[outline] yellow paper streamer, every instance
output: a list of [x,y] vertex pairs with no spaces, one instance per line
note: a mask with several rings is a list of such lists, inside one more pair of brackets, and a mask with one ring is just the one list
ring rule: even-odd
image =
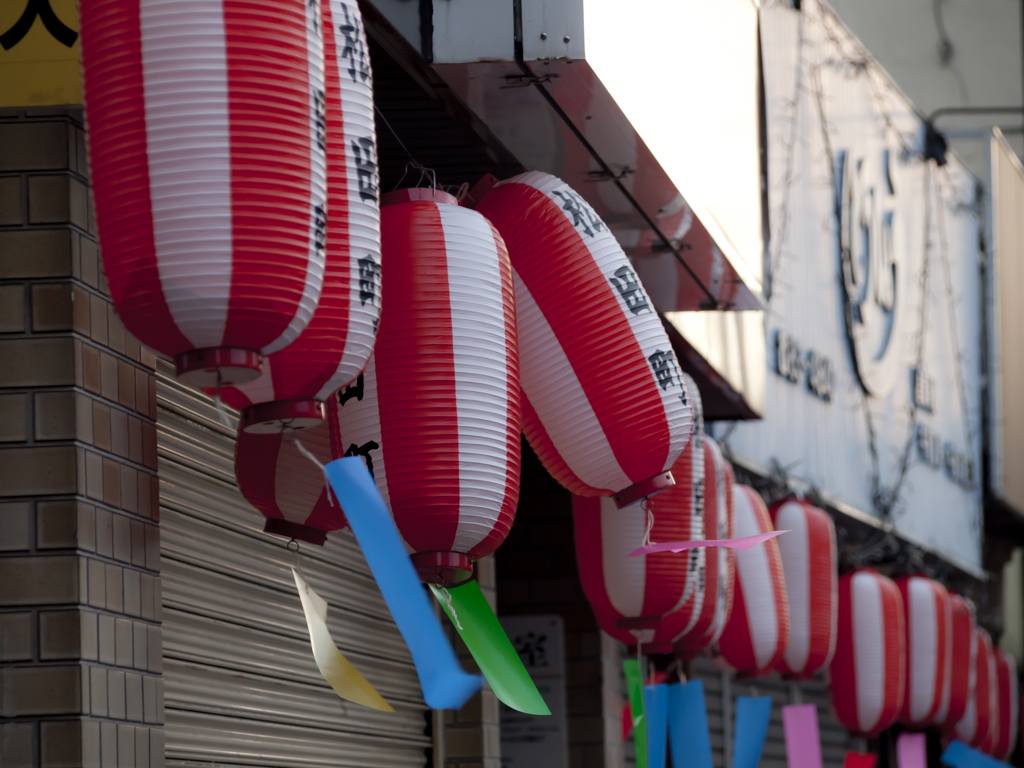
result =
[[341,698],[381,711],[394,712],[392,708],[336,647],[326,626],[327,604],[292,568],[293,574],[302,604],[309,632],[314,659],[323,677]]

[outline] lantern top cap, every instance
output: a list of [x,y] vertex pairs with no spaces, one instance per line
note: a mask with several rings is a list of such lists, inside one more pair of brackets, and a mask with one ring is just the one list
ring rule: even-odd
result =
[[381,205],[385,206],[394,204],[423,201],[444,204],[459,205],[458,199],[454,195],[441,190],[428,187],[414,187],[396,190],[383,194],[381,198]]

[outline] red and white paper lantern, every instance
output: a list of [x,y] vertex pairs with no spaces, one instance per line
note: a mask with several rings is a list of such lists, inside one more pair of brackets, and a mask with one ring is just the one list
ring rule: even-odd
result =
[[775,529],[790,531],[777,539],[783,566],[790,620],[789,641],[775,668],[784,676],[791,679],[807,679],[830,665],[835,649],[838,612],[838,594],[837,557],[835,532],[831,517],[824,511],[803,500],[787,499],[773,506],[771,516]]
[[830,669],[832,703],[838,720],[849,730],[860,736],[873,737],[895,722],[903,705],[906,673],[906,639],[903,602],[899,589],[893,581],[870,569],[855,571],[839,579],[839,607],[836,649]]
[[[651,653],[669,653],[672,649],[672,641],[682,632],[692,627],[700,616],[704,595],[705,564],[704,547],[679,553],[665,552],[629,557],[629,553],[644,545],[649,523],[648,512],[638,504],[619,509],[611,498],[573,495],[576,554],[583,589],[602,629],[611,636],[629,645],[640,644],[642,650]],[[699,415],[694,424],[694,433],[672,470],[678,484],[650,499],[652,524],[649,542],[704,540],[704,476],[703,425]],[[683,379],[699,414],[699,394],[690,376]]]
[[324,465],[333,459],[328,425],[323,421],[317,426],[303,431],[299,439],[292,434],[266,434],[250,433],[240,429],[237,437],[235,459],[236,480],[243,497],[267,518],[263,531],[320,545],[325,542],[327,533],[346,527],[347,523],[339,502],[328,490],[323,473],[318,466],[301,452],[297,440]]
[[424,581],[451,584],[469,577],[475,560],[493,552],[505,538],[513,521],[519,490],[521,425],[516,328],[511,268],[502,238],[481,214],[460,207],[452,195],[428,190],[385,195],[382,211],[383,281],[384,308],[375,349],[364,374],[328,402],[334,455],[363,456]]
[[[755,676],[771,671],[787,647],[790,629],[788,604],[781,556],[777,539],[772,539],[747,550],[736,552],[736,586],[731,615],[718,642],[719,662],[743,676]],[[743,485],[735,485],[733,491],[734,517],[734,534],[737,539],[774,531],[768,510],[760,496],[754,489]]]
[[974,634],[975,656],[975,683],[964,714],[947,736],[950,739],[957,738],[976,749],[984,749],[992,727],[997,691],[996,667],[990,635],[982,628],[976,628]]
[[104,268],[116,309],[127,328],[145,344],[175,359],[179,378],[192,385],[236,384],[259,375],[260,355],[276,352],[294,341],[310,321],[319,300],[325,269],[324,57],[319,5],[301,0],[95,0],[82,5],[80,19],[84,99],[86,104],[93,190]]
[[477,206],[505,238],[514,270],[520,345],[524,432],[549,473],[573,493],[584,496],[614,496],[621,507],[672,486],[671,468],[685,447],[690,431],[691,408],[676,357],[656,311],[617,241],[588,203],[561,180],[545,173],[531,172],[498,183]]
[[991,730],[989,754],[1000,760],[1006,761],[1012,752],[1017,738],[1018,712],[1018,687],[1016,662],[1010,654],[997,647],[994,651],[996,687],[995,708]]
[[907,638],[907,673],[904,702],[899,720],[909,725],[919,726],[934,722],[944,703],[944,697],[950,695],[946,680],[952,659],[950,638],[951,630],[951,608],[947,590],[937,581],[921,576],[912,575],[897,579],[904,607]]
[[975,682],[976,663],[975,621],[973,604],[961,596],[951,593],[950,598],[951,631],[950,636],[951,657],[950,672],[945,681],[950,693],[943,696],[943,703],[934,719],[936,725],[952,728],[964,716]]
[[[718,642],[732,609],[735,573],[735,551],[722,547],[712,547],[705,550],[705,577],[702,594],[691,599],[700,602],[700,608],[692,607],[697,618],[675,638],[674,652],[685,660],[693,659],[710,646]],[[732,493],[734,478],[731,466],[724,458],[716,442],[704,434],[705,501],[704,510],[705,538],[710,539],[734,538]]]
[[325,134],[327,173],[326,271],[320,301],[308,326],[291,345],[262,359],[262,373],[257,380],[220,391],[223,401],[241,411],[241,425],[246,431],[267,432],[278,431],[284,426],[302,429],[322,422],[321,401],[360,375],[371,353],[380,314],[380,223],[376,145],[370,65],[360,11],[355,0],[321,0],[326,68]]

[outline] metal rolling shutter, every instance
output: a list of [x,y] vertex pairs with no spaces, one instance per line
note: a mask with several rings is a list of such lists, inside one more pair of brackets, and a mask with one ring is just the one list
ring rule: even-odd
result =
[[158,376],[162,582],[167,766],[269,766],[275,768],[423,766],[430,740],[425,734],[426,710],[408,651],[350,533],[332,534],[326,547],[302,546],[302,567],[307,580],[329,602],[329,629],[342,652],[358,667],[397,711],[383,714],[340,700],[321,678],[312,657],[304,619],[289,567],[295,562],[284,541],[262,533],[262,517],[245,502],[235,487],[233,469],[234,433],[221,424],[209,398],[175,384],[165,365]]
[[[727,753],[731,753],[731,744],[726,749],[727,739],[731,742],[732,734],[725,717],[734,718],[736,696],[772,696],[774,701],[768,734],[759,768],[786,768],[787,764],[782,719],[781,706],[794,702],[790,684],[776,676],[737,681],[733,675],[721,673],[705,656],[694,659],[693,674],[704,681],[712,748],[716,768],[728,768]],[[817,705],[824,768],[842,768],[847,750],[863,750],[862,741],[853,738],[832,714],[828,686],[821,676],[798,684],[801,703]],[[723,688],[728,691],[729,704],[723,713]]]

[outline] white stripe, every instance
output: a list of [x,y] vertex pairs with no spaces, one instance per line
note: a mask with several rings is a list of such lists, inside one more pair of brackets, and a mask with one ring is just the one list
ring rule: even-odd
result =
[[303,294],[289,324],[279,337],[261,350],[265,354],[271,354],[282,349],[295,340],[308,325],[318,305],[324,281],[327,209],[326,200],[326,168],[324,114],[325,103],[323,35],[319,0],[308,0],[304,3],[306,15],[306,43],[309,86],[310,134],[309,138],[310,156],[310,202],[309,249]]
[[967,707],[961,719],[955,725],[955,730],[958,736],[966,742],[970,742],[974,737],[977,726],[976,684],[977,680],[977,655],[980,651],[980,639],[978,633],[972,630],[970,645],[971,650],[970,659],[969,690]]
[[229,133],[227,68],[223,12],[221,0],[149,0],[139,4],[149,175],[156,260],[163,294],[176,326],[195,348],[220,346],[227,319],[232,269],[231,151]]
[[[689,480],[691,491],[691,510],[689,540],[702,541],[706,538],[704,532],[705,479],[703,441],[703,419],[699,391],[693,379],[688,374],[682,374],[683,384],[688,393],[688,398],[692,405],[693,420],[690,425],[692,433],[687,444],[690,450],[689,473]],[[696,621],[703,603],[703,591],[706,567],[706,548],[694,548],[688,552],[688,576],[679,602],[673,610],[681,608],[697,593],[697,598],[687,626],[684,631],[688,631]]]
[[234,385],[234,387],[247,397],[253,404],[265,403],[277,400],[273,383],[272,368],[272,358],[268,356],[261,356],[261,374],[253,381]]
[[631,505],[620,510],[610,497],[600,497],[600,515],[603,577],[609,601],[617,612],[626,617],[641,617],[646,585],[646,556],[628,557],[628,553],[641,546],[647,524],[647,513],[638,505]]
[[[528,172],[502,183],[522,183],[544,194],[561,210],[567,222],[578,230],[596,266],[608,282],[617,299],[619,310],[629,325],[647,362],[651,380],[659,392],[669,430],[669,448],[664,470],[670,469],[686,445],[690,434],[691,406],[683,404],[681,396],[684,390],[679,364],[653,304],[617,240],[590,205],[568,185],[556,177],[540,172]],[[663,388],[652,370],[651,358],[659,353],[668,356],[674,369],[672,373],[675,382]],[[571,197],[585,213],[586,221],[577,224],[571,206],[565,203]],[[645,303],[647,308],[634,313],[623,293],[614,286],[628,284],[631,290],[629,297],[636,309]],[[535,409],[537,404],[531,399]]]
[[867,572],[860,572],[853,575],[850,583],[857,706],[857,720],[861,732],[870,732],[878,722],[883,712],[885,692],[885,677],[888,671],[885,667],[885,632],[883,603],[880,585],[875,575]]
[[[719,574],[714,617],[710,629],[711,643],[717,643],[728,620],[729,597],[733,589],[732,579],[735,573],[730,566],[731,558],[727,550],[719,548],[717,557]],[[726,475],[725,461],[720,449],[715,440],[709,440],[713,452],[716,471],[717,495],[718,508],[717,515],[717,538],[731,538],[734,534],[734,525],[730,525],[728,485]]]
[[[372,470],[377,488],[386,506],[393,516],[388,487],[386,465],[386,449],[381,433],[378,394],[376,383],[375,359],[372,355],[363,374],[363,394],[361,400],[350,396],[342,406],[339,397],[338,422],[341,444],[341,452],[346,454],[352,446],[359,447],[371,442],[376,443],[378,447],[367,451],[372,462]],[[403,536],[403,543],[409,552],[415,551],[405,541]],[[338,394],[345,394],[346,390],[341,390]]]
[[[371,77],[364,80],[359,72],[352,78],[349,60],[342,57],[348,46],[344,29],[359,27],[348,32],[356,37],[364,52],[368,50],[357,4],[346,0],[330,0],[332,26],[324,34],[333,34],[335,41],[335,61],[326,64],[338,69],[343,122],[346,174],[347,220],[347,241],[342,249],[350,270],[348,304],[349,320],[344,350],[336,371],[317,395],[321,399],[356,378],[372,352],[376,325],[381,309],[379,272],[381,264],[380,214],[378,200],[379,185]],[[372,280],[369,260],[376,264],[375,298],[369,298],[361,288]],[[337,184],[340,179],[331,179],[328,183]]]
[[507,490],[508,440],[508,356],[500,261],[493,233],[487,220],[476,212],[448,204],[435,204],[439,213],[445,244],[450,305],[456,412],[458,425],[459,519],[452,550],[465,553],[491,533],[501,510]]
[[786,664],[793,672],[802,672],[808,663],[810,648],[810,592],[812,575],[810,571],[808,519],[805,510],[799,503],[787,502],[778,510],[776,517],[776,528],[792,532],[777,539],[781,557],[788,600],[790,623],[789,641],[784,656]]
[[532,296],[517,274],[513,270],[518,331],[521,338],[530,338],[532,343],[520,345],[520,376],[523,393],[536,395],[529,400],[557,452],[573,473],[584,483],[593,488],[619,490],[629,487],[632,483],[617,461],[606,436],[565,353]]
[[[767,546],[757,546],[745,551],[737,551],[736,558],[739,582],[745,605],[750,633],[751,644],[758,668],[763,669],[771,659],[777,647],[779,630],[778,615]],[[737,484],[734,488],[735,537],[740,538],[763,533],[754,505],[743,488]]]
[[907,586],[908,611],[907,634],[909,665],[909,686],[905,695],[909,697],[908,708],[910,719],[914,722],[920,722],[928,715],[935,698],[935,689],[939,631],[935,592],[929,582],[922,578],[911,578]]
[[[276,465],[274,490],[276,503],[286,520],[303,525],[313,511],[324,488],[324,475],[314,463],[300,453],[292,439],[283,435]],[[303,430],[297,439],[324,464],[331,462],[330,435],[327,424],[323,422],[318,426]],[[338,501],[333,499],[335,506]]]

